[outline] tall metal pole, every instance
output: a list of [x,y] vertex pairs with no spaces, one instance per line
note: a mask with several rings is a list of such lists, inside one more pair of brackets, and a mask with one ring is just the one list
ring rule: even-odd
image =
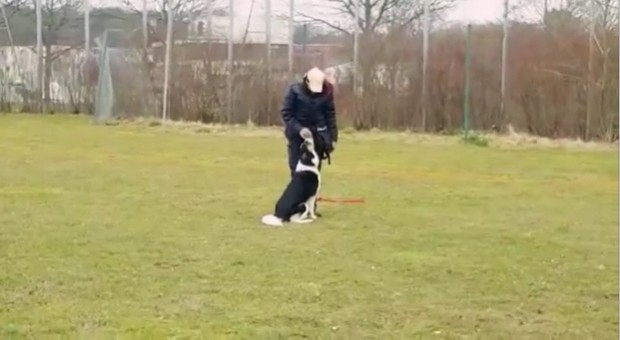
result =
[[90,0],[84,0],[84,21],[85,43],[84,48],[85,50],[86,56],[90,56]]
[[359,13],[360,9],[360,0],[355,0],[354,11],[355,12],[354,19],[355,21],[354,26],[354,35],[353,58],[353,88],[354,94],[358,95],[359,78],[358,80],[359,74],[359,49],[360,29],[359,25],[360,21]]
[[509,0],[504,0],[504,8],[503,29],[502,52],[501,79],[501,101],[500,114],[502,125],[508,122],[506,114],[506,94],[507,78],[507,58],[508,56],[507,51],[508,45],[509,23]]
[[145,55],[148,48],[148,15],[147,4],[147,0],[142,0],[142,26],[143,44],[143,48]]
[[162,120],[166,120],[167,116],[168,103],[169,85],[170,61],[171,47],[173,41],[172,37],[173,27],[173,15],[172,4],[168,0],[167,13],[167,22],[166,43],[164,67],[164,78],[163,101],[162,116]]
[[[86,60],[88,61],[90,57],[90,40],[91,42],[90,35],[90,11],[91,9],[90,0],[84,0],[84,51]],[[90,87],[88,90],[86,99],[89,106],[90,102]]]
[[295,29],[294,25],[295,23],[294,19],[295,1],[293,0],[289,0],[289,20],[288,22],[289,26],[288,49],[288,73],[289,81],[293,82],[294,74],[293,66],[294,62],[294,35]]
[[597,11],[595,2],[591,0],[589,8],[590,21],[589,30],[588,66],[587,77],[587,97],[585,117],[585,129],[583,138],[587,141],[590,139],[590,133],[591,119],[595,106],[594,108],[596,98],[595,85],[596,81],[594,73],[596,52],[595,48],[596,40]]
[[37,89],[39,109],[43,113],[45,110],[43,98],[43,81],[44,83],[43,74],[43,53],[42,30],[42,5],[41,0],[35,0],[36,14],[37,48],[36,46],[38,60],[37,67]]
[[[141,13],[142,19],[142,60],[143,64],[142,66],[145,73],[148,74],[149,70],[148,65],[148,40],[149,36],[148,27],[148,19],[147,0],[142,0],[142,9]],[[142,106],[142,114],[148,114],[153,109],[149,106],[151,97],[147,95],[149,93],[148,88],[148,83],[145,81],[141,82],[143,94],[145,95],[141,96]]]
[[422,83],[422,128],[425,132],[427,128],[427,116],[428,94],[428,82],[427,78],[429,41],[430,19],[430,9],[429,0],[424,0],[424,11],[423,42]]
[[207,17],[207,25],[206,29],[207,39],[207,58],[208,76],[210,77],[212,74],[212,62],[213,58],[212,53],[213,28],[212,22],[213,18],[214,6],[214,0],[208,0]]
[[471,24],[467,24],[466,41],[466,56],[465,71],[465,75],[464,98],[465,96],[464,105],[464,126],[465,140],[468,141],[468,137],[470,126],[470,92],[471,52]]
[[271,108],[271,82],[272,64],[271,41],[271,21],[272,17],[271,6],[271,0],[265,0],[265,5],[266,27],[265,25],[266,33],[266,83],[267,117],[267,121],[268,125],[270,124]]
[[229,0],[228,42],[227,56],[228,60],[228,66],[227,89],[227,122],[232,124],[233,108],[233,98],[232,94],[233,80],[233,56],[234,22],[234,0]]
[[6,13],[4,5],[0,2],[0,10],[2,15],[2,19],[6,27],[4,28],[6,29],[10,45],[12,49],[12,54],[13,52],[16,57],[14,42],[11,28],[9,22],[8,17]]
[[[16,50],[13,37],[12,31],[4,5],[0,2],[0,11],[2,15],[2,19],[6,27],[5,28],[7,32],[9,42],[11,50],[11,52],[14,56],[18,56],[17,50]],[[21,77],[22,73],[20,69],[19,66],[20,65],[16,65],[16,70]]]
[[307,50],[308,34],[308,24],[306,23],[303,24],[302,33],[302,53],[304,56]]

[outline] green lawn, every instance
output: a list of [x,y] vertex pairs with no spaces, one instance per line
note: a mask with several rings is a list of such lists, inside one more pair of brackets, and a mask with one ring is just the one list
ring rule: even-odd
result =
[[325,166],[323,193],[331,197],[366,197],[366,205],[320,204],[324,218],[311,225],[269,230],[258,223],[261,215],[270,212],[288,177],[282,134],[265,130],[208,131],[136,124],[97,126],[80,117],[0,115],[0,338],[156,339],[160,338],[331,339],[618,339],[618,151],[591,151],[463,146],[453,140],[425,139],[391,134],[344,134],[331,166]]

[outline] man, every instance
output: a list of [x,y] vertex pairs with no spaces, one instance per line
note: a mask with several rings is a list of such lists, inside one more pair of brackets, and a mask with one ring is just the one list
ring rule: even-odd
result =
[[292,175],[299,158],[299,150],[304,138],[314,138],[317,152],[322,159],[327,158],[334,151],[338,138],[338,131],[335,113],[333,86],[326,79],[324,72],[315,67],[307,72],[303,78],[302,82],[292,84],[286,93],[282,107],[281,112],[285,127],[285,133],[288,143],[288,156],[289,168]]

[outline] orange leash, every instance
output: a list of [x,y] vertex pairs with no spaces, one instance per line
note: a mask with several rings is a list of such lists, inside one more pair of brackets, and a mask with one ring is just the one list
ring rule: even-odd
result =
[[361,204],[365,203],[365,199],[363,198],[346,198],[348,199],[342,198],[331,198],[319,197],[318,200],[320,202],[336,203],[347,204]]

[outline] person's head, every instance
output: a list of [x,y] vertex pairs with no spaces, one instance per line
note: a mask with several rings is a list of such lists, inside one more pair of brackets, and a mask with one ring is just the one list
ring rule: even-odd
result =
[[308,71],[305,76],[304,79],[309,90],[314,93],[323,93],[323,87],[325,80],[325,73],[317,67],[314,67]]

